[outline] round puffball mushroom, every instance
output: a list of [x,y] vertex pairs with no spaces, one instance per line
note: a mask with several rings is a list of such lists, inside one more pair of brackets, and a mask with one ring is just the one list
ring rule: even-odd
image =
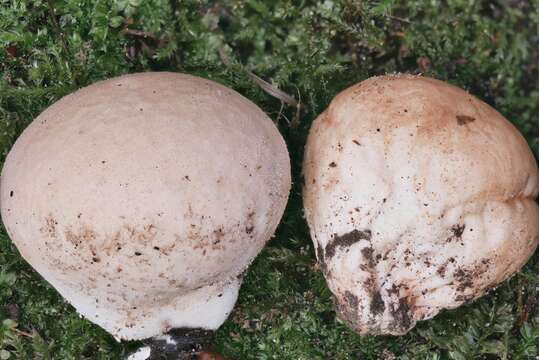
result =
[[1,213],[7,232],[25,259],[75,307],[78,312],[119,339],[143,339],[166,333],[175,328],[200,329],[215,329],[223,323],[236,301],[243,273],[274,232],[284,211],[291,183],[290,164],[285,143],[273,122],[255,105],[231,89],[206,79],[176,73],[140,73],[111,79],[91,85],[61,99],[37,117],[18,139],[7,157],[1,177]]
[[315,121],[309,133],[304,162],[304,207],[319,263],[334,297],[339,317],[361,334],[405,334],[419,321],[431,318],[443,309],[450,309],[477,298],[519,270],[533,253],[539,241],[539,208],[534,199],[539,193],[539,176],[536,162],[525,140],[513,125],[494,109],[461,89],[431,78],[403,75],[373,77],[343,91]]

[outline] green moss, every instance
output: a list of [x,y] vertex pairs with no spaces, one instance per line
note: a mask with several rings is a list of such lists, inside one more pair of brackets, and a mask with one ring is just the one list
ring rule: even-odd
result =
[[[390,72],[421,72],[460,85],[497,108],[523,132],[537,157],[539,153],[539,67],[539,1],[389,0],[373,2],[340,1],[234,0],[226,1],[124,0],[0,1],[0,145],[2,160],[18,135],[38,113],[65,94],[97,80],[129,72],[152,70],[182,71],[210,78],[231,86],[258,104],[279,123],[292,157],[295,182],[288,209],[277,234],[247,274],[236,309],[217,334],[215,348],[234,359],[391,359],[393,355],[400,359],[527,359],[539,353],[539,320],[537,310],[539,259],[536,255],[522,272],[481,300],[422,323],[404,337],[359,337],[336,319],[329,290],[316,266],[311,241],[302,215],[300,166],[303,146],[310,123],[339,91],[369,76]],[[138,343],[118,343],[98,327],[82,319],[22,260],[3,231],[0,236],[0,353],[0,359],[115,359],[124,357]],[[308,110],[301,112],[299,127],[291,128],[286,123],[296,115],[296,108],[283,105],[250,80],[246,69],[301,100]],[[219,55],[220,48],[232,60],[226,67]],[[126,29],[145,31],[146,37],[127,32]]]

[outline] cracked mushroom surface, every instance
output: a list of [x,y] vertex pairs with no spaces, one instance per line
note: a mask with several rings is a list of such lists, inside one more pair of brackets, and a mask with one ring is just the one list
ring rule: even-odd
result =
[[140,339],[162,334],[173,328],[192,328],[215,329],[226,319],[236,300],[243,273],[274,232],[284,211],[290,187],[290,163],[285,143],[273,122],[255,105],[231,89],[206,79],[175,73],[141,73],[118,77],[91,85],[61,99],[37,117],[18,139],[7,157],[1,177],[1,213],[7,232],[25,259],[83,315],[118,338],[125,339]]
[[450,309],[477,298],[519,270],[534,252],[539,241],[539,208],[535,200],[539,191],[539,178],[537,164],[525,140],[515,127],[493,108],[463,90],[438,80],[419,76],[395,75],[375,77],[357,84],[340,93],[314,122],[307,141],[304,163],[304,206],[318,260],[334,298],[338,316],[361,334],[405,334],[419,321],[431,318],[443,309]]

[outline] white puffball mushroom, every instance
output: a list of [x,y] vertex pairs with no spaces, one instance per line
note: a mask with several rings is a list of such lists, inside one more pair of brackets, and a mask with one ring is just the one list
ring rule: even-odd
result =
[[431,78],[405,75],[375,77],[357,84],[340,93],[314,122],[307,141],[304,163],[304,200],[305,212],[321,269],[334,296],[339,317],[361,334],[405,334],[419,321],[431,318],[443,309],[450,309],[477,298],[518,271],[534,252],[539,241],[539,208],[535,200],[539,191],[539,176],[536,162],[525,140],[515,127],[493,108],[459,88]]
[[187,75],[161,72],[126,75],[93,84],[61,99],[37,117],[18,139],[6,159],[1,178],[1,213],[7,232],[23,257],[85,317],[120,339],[142,339],[165,333],[174,328],[216,329],[225,321],[236,300],[243,273],[274,232],[284,211],[291,183],[290,162],[284,140],[270,118],[254,104],[233,90],[209,80]]

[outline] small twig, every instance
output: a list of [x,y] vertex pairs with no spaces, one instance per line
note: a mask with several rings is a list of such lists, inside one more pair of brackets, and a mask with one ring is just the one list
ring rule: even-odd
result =
[[61,40],[63,46],[66,53],[69,53],[67,43],[65,39],[64,35],[61,30],[60,26],[56,18],[54,4],[53,6],[52,0],[47,0],[49,16],[51,19],[53,26],[57,32]]
[[388,18],[398,21],[410,24],[411,22],[410,20],[396,16],[390,15],[386,15]]
[[297,128],[299,126],[300,120],[301,110],[302,106],[301,95],[301,91],[300,93],[299,88],[296,87],[296,88],[298,95],[298,104],[296,108],[296,113],[292,121],[290,126],[293,128]]
[[127,29],[127,28],[123,30],[123,32],[124,34],[134,36],[146,38],[149,38],[156,41],[160,41],[160,39],[154,34],[150,32],[140,30],[132,29]]
[[517,320],[517,324],[518,328],[522,327],[523,323],[528,319],[528,313],[525,305],[523,302],[523,297],[522,290],[524,286],[523,286],[522,282],[521,277],[517,277],[517,288],[518,286],[517,295],[517,312],[519,316]]
[[60,31],[60,28],[56,18],[54,6],[52,2],[52,0],[47,0],[49,15],[53,24],[56,29],[56,30]]
[[282,117],[283,113],[283,111],[285,103],[283,102],[281,102],[281,106],[279,112],[277,116],[276,122],[278,125],[281,117]]
[[246,70],[251,80],[255,82],[260,88],[270,95],[293,107],[298,107],[299,104],[296,99],[259,77],[251,72]]
[[[306,111],[306,106],[301,103],[301,101],[298,102],[294,97],[289,95],[273,85],[266,81],[261,78],[252,72],[242,66],[242,70],[248,75],[251,80],[255,83],[264,91],[270,95],[291,106],[296,107],[297,110],[294,119],[295,121],[297,117],[297,123],[299,123],[299,116],[302,109]],[[218,51],[221,59],[224,64],[228,67],[232,67],[230,60],[224,49],[224,47],[220,47]],[[289,122],[290,126],[293,122]]]
[[24,331],[20,330],[16,328],[12,328],[13,331],[20,335],[32,338],[33,336],[34,338],[34,335]]
[[231,67],[232,65],[229,58],[224,49],[224,47],[220,47],[218,50],[220,57],[222,61],[227,67]]
[[154,49],[150,47],[143,41],[141,41],[141,50],[144,52],[142,53],[146,52],[149,56],[153,56],[155,53],[155,49]]
[[[291,124],[290,118],[289,120],[288,117],[283,113],[281,113],[280,116],[281,118],[282,116],[285,120],[287,125],[290,126]],[[282,104],[284,104],[283,102]]]

